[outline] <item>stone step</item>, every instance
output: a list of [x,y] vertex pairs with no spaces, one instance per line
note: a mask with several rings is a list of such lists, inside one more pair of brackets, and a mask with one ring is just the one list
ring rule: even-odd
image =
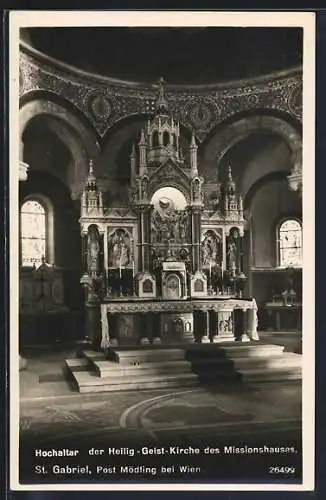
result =
[[246,344],[238,342],[234,342],[230,343],[199,344],[195,344],[186,349],[185,358],[191,360],[198,359],[227,358],[232,359],[237,357],[242,358],[270,357],[271,356],[282,355],[284,348],[283,346],[279,345],[256,343]]
[[270,368],[264,370],[258,369],[247,370],[241,373],[241,377],[244,382],[251,382],[258,381],[271,382],[289,380],[296,380],[301,379],[302,375],[301,367],[296,367],[287,369],[283,368],[270,370]]
[[89,362],[88,359],[84,358],[69,358],[71,359],[66,359],[65,362],[68,369],[75,371],[79,370],[80,371],[87,370],[89,366]]
[[82,353],[83,357],[84,357],[90,361],[103,361],[107,359],[107,355],[103,352],[88,350],[83,350]]
[[195,386],[198,385],[198,380],[197,376],[191,373],[172,375],[158,376],[146,376],[130,377],[126,376],[119,378],[112,378],[109,383],[108,380],[94,375],[86,371],[86,372],[77,371],[73,373],[77,386],[78,392],[101,392],[108,391],[131,390],[146,389],[155,388]]
[[264,367],[268,369],[272,369],[280,367],[285,367],[290,368],[301,367],[301,356],[297,354],[291,353],[283,353],[279,356],[276,355],[264,358],[260,357],[256,359],[250,358],[236,358],[233,360],[234,366],[236,369],[241,371],[247,369],[248,366],[257,368]]
[[150,349],[146,348],[141,349],[133,350],[123,350],[115,349],[115,353],[117,357],[117,361],[121,364],[126,365],[132,365],[137,362],[145,363],[146,362],[159,362],[163,360],[170,361],[178,361],[185,360],[185,349],[163,348],[152,348]]
[[221,349],[231,358],[241,357],[248,358],[265,357],[269,357],[279,355],[283,355],[284,346],[280,345],[276,345],[270,344],[271,345],[261,344],[249,344],[245,345],[235,345],[234,347],[230,346],[221,345],[220,349]]
[[161,375],[185,372],[191,372],[191,364],[187,361],[181,360],[179,361],[173,361],[142,363],[138,365],[130,365],[130,366],[115,362],[103,361],[94,362],[95,371],[99,377],[119,377],[131,375],[135,376],[144,375]]

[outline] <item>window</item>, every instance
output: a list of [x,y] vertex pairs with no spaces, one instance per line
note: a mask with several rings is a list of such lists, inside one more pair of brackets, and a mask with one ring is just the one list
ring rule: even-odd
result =
[[302,228],[301,224],[298,220],[294,219],[286,219],[279,225],[278,230],[279,259],[279,267],[301,267],[302,263]]
[[49,230],[52,226],[50,218],[51,214],[48,209],[47,204],[35,198],[30,198],[22,204],[20,214],[21,256],[21,264],[24,266],[41,265],[43,257],[49,262]]
[[159,145],[159,135],[157,131],[156,130],[153,134],[152,139],[152,144],[154,148],[158,147]]
[[170,142],[170,136],[168,132],[166,131],[164,131],[163,136],[163,144],[166,148]]

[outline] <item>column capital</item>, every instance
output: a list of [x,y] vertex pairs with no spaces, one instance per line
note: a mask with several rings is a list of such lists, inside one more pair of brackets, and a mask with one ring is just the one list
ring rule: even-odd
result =
[[26,181],[27,179],[27,175],[29,167],[29,165],[21,160],[20,159],[19,166],[19,181]]

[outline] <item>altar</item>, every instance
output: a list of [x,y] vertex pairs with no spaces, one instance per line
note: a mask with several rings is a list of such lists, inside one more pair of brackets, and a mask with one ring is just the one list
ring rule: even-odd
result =
[[80,224],[82,240],[83,272],[81,283],[85,291],[86,335],[93,348],[105,350],[113,346],[145,346],[186,342],[208,343],[258,340],[257,329],[257,306],[254,298],[245,298],[246,280],[244,258],[244,236],[247,226],[243,211],[243,201],[237,190],[230,165],[225,179],[207,182],[201,175],[198,163],[196,138],[193,134],[185,152],[181,142],[180,125],[171,114],[165,94],[164,82],[160,81],[154,115],[150,117],[131,147],[129,168],[128,201],[125,206],[117,208],[106,203],[96,175],[96,164],[90,159],[89,173],[82,191]]
[[[185,342],[221,342],[238,340],[243,341],[258,340],[256,314],[257,305],[254,300],[228,298],[208,299],[202,299],[181,301],[157,300],[117,300],[101,303],[101,346],[104,350],[110,346],[126,345],[130,346],[140,344],[144,345],[179,344]],[[194,327],[197,323],[196,332]]]

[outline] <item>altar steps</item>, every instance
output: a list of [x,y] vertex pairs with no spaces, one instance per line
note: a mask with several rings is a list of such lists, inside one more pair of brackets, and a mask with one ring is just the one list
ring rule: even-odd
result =
[[157,351],[146,350],[115,352],[111,352],[112,360],[106,358],[104,354],[90,351],[84,351],[84,358],[66,359],[66,364],[72,375],[75,382],[75,388],[80,392],[104,392],[124,390],[134,390],[160,388],[191,387],[198,385],[198,377],[192,372],[190,363],[184,359],[184,350],[166,349]]
[[247,344],[237,344],[233,342],[224,344],[191,344],[174,347],[126,348],[118,348],[109,351],[108,358],[104,353],[84,350],[81,357],[66,360],[67,370],[74,389],[82,393],[93,392],[105,392],[127,390],[140,390],[158,388],[172,388],[193,387],[201,385],[215,385],[221,383],[238,381],[239,383],[283,381],[288,380],[297,380],[301,378],[301,355],[283,351],[285,347],[278,345],[264,344],[260,342]]

